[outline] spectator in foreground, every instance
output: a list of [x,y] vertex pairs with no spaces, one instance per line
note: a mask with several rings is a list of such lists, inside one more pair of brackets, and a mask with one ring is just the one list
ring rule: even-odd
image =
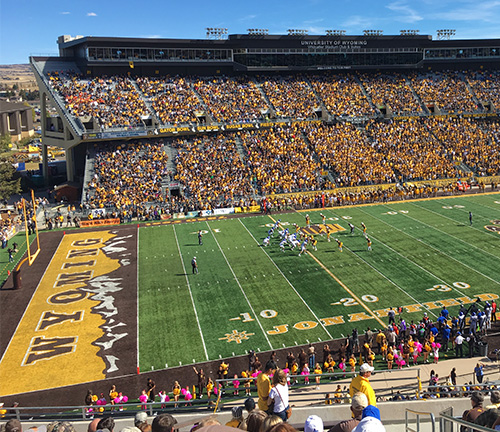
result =
[[[470,399],[471,399],[472,409],[464,411],[463,416],[462,414],[462,419],[471,423],[474,423],[477,418],[480,414],[484,412],[483,404],[484,400],[484,396],[478,392],[473,392]],[[460,426],[460,432],[465,432],[469,429],[465,426]]]
[[235,428],[239,428],[243,421],[243,411],[242,407],[236,406],[232,408],[232,418],[228,423],[227,421],[226,426],[232,427]]
[[22,432],[22,426],[21,422],[17,419],[10,419],[5,425],[5,432]]
[[368,400],[369,405],[376,406],[376,398],[375,393],[369,381],[371,374],[375,369],[367,363],[365,363],[360,366],[360,370],[359,375],[353,378],[350,384],[349,391],[350,396],[353,397],[356,393],[360,392],[365,394]]
[[147,413],[143,411],[139,411],[141,412],[136,413],[134,423],[136,428],[137,428],[142,432],[150,432],[151,430],[151,425],[147,422],[148,417]]
[[260,432],[261,427],[264,420],[267,416],[266,412],[262,410],[258,409],[254,409],[248,416],[247,419],[247,431],[250,432]]
[[261,427],[261,432],[268,432],[275,426],[283,423],[283,421],[279,416],[275,415],[268,415],[264,420]]
[[362,419],[363,410],[368,406],[368,400],[365,394],[359,392],[353,396],[350,408],[352,413],[353,418],[346,420],[342,421],[330,429],[329,432],[350,432],[359,424]]
[[483,426],[490,428],[492,428],[495,423],[500,417],[500,411],[495,408],[493,408],[485,411],[479,415],[476,419],[474,423],[478,425]]
[[152,423],[152,432],[172,432],[177,421],[174,417],[169,414],[165,413],[166,414],[161,414],[156,417],[155,418]]
[[304,432],[323,432],[324,428],[323,422],[321,418],[319,416],[315,415],[310,415],[306,420],[304,428]]
[[380,419],[380,412],[378,408],[374,406],[370,405],[363,409],[362,419],[358,425],[351,432],[386,432],[386,430],[382,423]]
[[486,406],[485,407],[486,410],[494,408],[499,409],[500,407],[500,391],[496,390],[494,390],[490,392],[490,400],[491,404]]
[[111,417],[105,417],[101,419],[97,425],[97,430],[103,430],[107,429],[109,432],[113,432],[115,426],[115,422],[113,418]]

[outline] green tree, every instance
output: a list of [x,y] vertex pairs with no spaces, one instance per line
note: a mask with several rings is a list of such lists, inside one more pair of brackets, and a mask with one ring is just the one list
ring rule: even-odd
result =
[[10,147],[9,147],[11,143],[12,143],[10,134],[5,134],[0,136],[0,153],[4,152],[9,151]]
[[8,199],[15,194],[20,193],[21,189],[20,183],[21,179],[17,174],[15,169],[9,161],[0,158],[0,199]]

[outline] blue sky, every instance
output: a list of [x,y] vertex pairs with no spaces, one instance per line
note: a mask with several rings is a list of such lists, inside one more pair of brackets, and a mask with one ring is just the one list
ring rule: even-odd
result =
[[421,34],[429,34],[436,38],[436,29],[456,29],[455,39],[500,38],[500,0],[309,0],[260,0],[246,1],[230,0],[187,1],[153,0],[132,2],[112,0],[66,0],[0,0],[0,64],[28,63],[29,55],[46,54],[57,54],[57,36],[64,35],[170,38],[205,38],[205,27],[227,27],[230,34],[246,33],[248,28],[267,28],[271,34],[286,34],[288,29],[308,29],[310,34],[325,34],[326,29],[345,29],[348,35],[360,35],[364,29],[383,30],[385,35],[398,34],[401,29],[419,29]]

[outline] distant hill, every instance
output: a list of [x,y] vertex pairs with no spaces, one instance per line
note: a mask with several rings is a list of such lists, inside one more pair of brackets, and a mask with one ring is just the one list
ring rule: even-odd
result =
[[13,85],[17,84],[19,89],[32,89],[36,88],[36,82],[35,77],[33,73],[29,64],[16,64],[12,65],[0,65],[0,88],[5,89],[11,89]]

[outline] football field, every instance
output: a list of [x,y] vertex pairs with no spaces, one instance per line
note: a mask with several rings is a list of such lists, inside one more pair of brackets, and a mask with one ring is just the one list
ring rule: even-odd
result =
[[[138,230],[138,364],[142,370],[161,369],[244,354],[250,350],[265,351],[344,337],[356,327],[361,332],[386,325],[388,308],[403,307],[403,319],[418,321],[425,311],[434,319],[445,305],[453,316],[461,305],[496,298],[500,290],[500,193],[450,198],[408,201],[386,204],[343,207],[237,218],[216,216],[186,223],[165,221],[143,225]],[[300,248],[280,250],[277,230],[268,247],[261,246],[268,231],[279,218],[283,227],[295,232],[294,223],[318,239],[317,252],[309,246],[306,254],[298,256]],[[320,213],[324,215],[332,233],[328,243]],[[360,224],[366,224],[368,237],[373,242],[370,252]],[[192,274],[191,261],[196,256],[200,274]],[[198,230],[203,232],[203,245],[198,244]],[[305,214],[310,216],[311,226],[306,229]],[[351,235],[348,223],[352,223],[356,228]],[[335,239],[343,243],[342,253]],[[472,226],[468,220],[472,211]]]

